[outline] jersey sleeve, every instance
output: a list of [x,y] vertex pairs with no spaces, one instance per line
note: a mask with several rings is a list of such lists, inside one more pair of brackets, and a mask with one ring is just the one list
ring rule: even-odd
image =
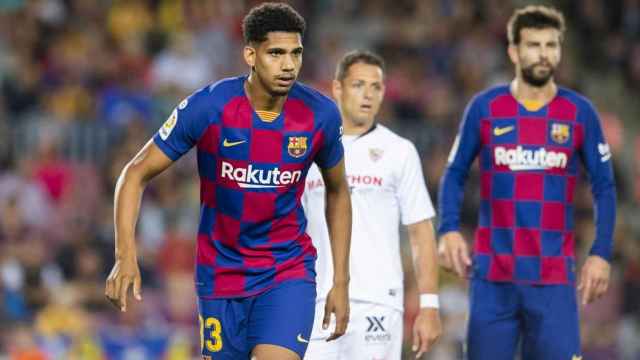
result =
[[397,188],[397,196],[399,204],[402,224],[407,225],[413,224],[423,220],[433,218],[435,213],[432,202],[427,190],[425,182],[420,159],[417,151],[414,145],[407,141],[406,144],[406,150],[404,158]]
[[611,150],[604,137],[598,114],[590,104],[584,108],[585,134],[580,154],[591,184],[591,188],[594,204],[594,221],[596,228],[596,236],[589,255],[597,255],[607,260],[611,259],[613,247],[613,234],[616,216],[616,191],[611,160]]
[[464,186],[467,179],[469,170],[480,149],[480,100],[476,96],[467,106],[464,112],[460,127],[451,149],[445,171],[441,179],[438,197],[438,206],[441,219],[438,229],[438,234],[443,234],[450,231],[458,230],[460,221],[460,210],[464,193]]
[[337,164],[343,157],[344,151],[341,139],[342,139],[342,123],[340,114],[335,103],[330,102],[326,105],[326,109],[320,114],[323,115],[322,123],[323,139],[321,147],[316,156],[315,163],[321,168],[326,169],[331,168]]
[[193,94],[181,102],[172,112],[168,118],[153,137],[154,143],[171,159],[175,161],[191,149],[197,142],[206,127],[208,121],[207,106],[207,98],[208,90],[205,88]]

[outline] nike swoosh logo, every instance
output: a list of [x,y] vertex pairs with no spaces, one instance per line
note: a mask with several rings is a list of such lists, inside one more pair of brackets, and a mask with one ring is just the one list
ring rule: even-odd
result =
[[498,127],[494,128],[494,130],[493,132],[495,136],[500,136],[505,134],[513,130],[514,130],[514,126],[507,126],[502,128]]
[[304,339],[302,336],[302,334],[298,334],[297,337],[297,341],[303,343],[309,343],[309,341]]
[[242,140],[233,142],[230,142],[229,140],[225,138],[223,144],[224,147],[230,147],[238,145],[246,142],[246,140]]

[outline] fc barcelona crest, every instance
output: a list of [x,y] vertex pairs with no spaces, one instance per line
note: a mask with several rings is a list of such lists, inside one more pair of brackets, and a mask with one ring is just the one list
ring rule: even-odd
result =
[[298,158],[304,155],[307,149],[307,136],[290,136],[287,148],[289,155],[293,157]]
[[570,134],[570,126],[567,124],[554,123],[553,125],[552,123],[551,133],[551,137],[553,141],[559,144],[563,144],[567,142],[569,140]]

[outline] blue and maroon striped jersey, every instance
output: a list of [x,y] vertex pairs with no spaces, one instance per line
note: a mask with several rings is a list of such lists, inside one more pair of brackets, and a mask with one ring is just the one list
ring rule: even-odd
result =
[[536,284],[562,284],[575,282],[574,217],[573,196],[581,161],[588,174],[594,199],[596,236],[590,254],[598,255],[607,260],[611,258],[616,207],[616,197],[609,147],[604,138],[598,116],[592,104],[585,98],[567,89],[560,88],[556,96],[545,106],[535,111],[529,111],[512,96],[508,86],[497,86],[477,95],[467,107],[442,180],[439,195],[439,209],[442,217],[438,234],[459,229],[460,206],[469,169],[475,158],[479,157],[481,187],[480,192],[479,222],[475,237],[472,276],[493,281],[518,282]]
[[196,285],[198,296],[205,298],[229,298],[255,295],[287,279],[305,279],[315,282],[315,268],[316,251],[306,232],[306,219],[300,201],[309,167],[314,162],[323,168],[332,168],[344,157],[341,141],[341,119],[334,101],[316,91],[299,83],[294,84],[280,114],[270,120],[262,120],[251,106],[243,87],[246,77],[237,77],[223,80],[196,92],[179,105],[154,137],[155,144],[172,160],[176,160],[192,147],[197,146],[198,170],[201,182],[200,193],[201,204],[197,246]]

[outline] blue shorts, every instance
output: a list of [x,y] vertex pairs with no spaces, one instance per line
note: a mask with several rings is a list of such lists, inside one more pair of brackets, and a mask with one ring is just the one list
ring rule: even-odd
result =
[[572,285],[531,285],[495,282],[472,278],[470,286],[470,313],[468,326],[467,353],[469,360],[513,360],[520,342],[523,360],[573,359],[581,357],[580,346],[578,312],[576,294],[576,288]]
[[259,344],[271,344],[287,348],[293,351],[303,358],[307,348],[313,324],[316,294],[316,283],[302,280],[290,280],[282,283],[258,295],[246,298],[224,299],[198,299],[201,341],[201,352],[204,358],[209,357],[216,360],[248,359],[254,347]]

